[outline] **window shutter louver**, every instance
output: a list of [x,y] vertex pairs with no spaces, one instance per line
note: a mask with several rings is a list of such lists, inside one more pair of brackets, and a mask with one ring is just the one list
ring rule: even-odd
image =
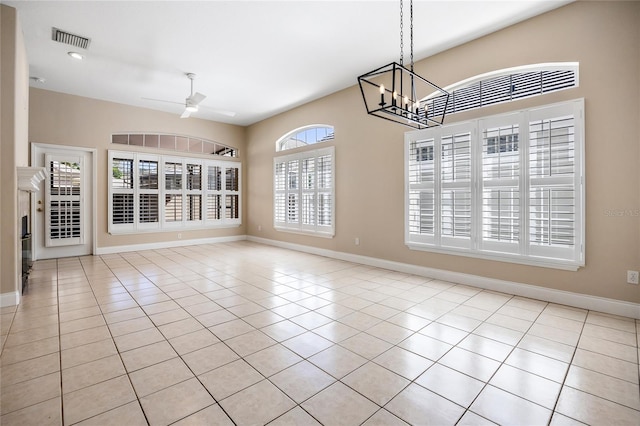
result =
[[158,194],[140,194],[139,198],[140,222],[143,223],[153,223],[158,222],[159,218],[158,199]]
[[329,227],[333,227],[333,166],[332,155],[324,155],[319,157],[318,158],[318,182],[317,209],[318,215],[317,224],[320,226]]
[[286,222],[286,217],[285,213],[286,209],[286,163],[275,163],[274,180],[274,223],[278,224],[282,224]]
[[482,179],[482,228],[481,243],[483,248],[488,250],[515,253],[519,253],[520,229],[521,225],[520,194],[520,161],[521,157],[519,125],[515,124],[499,125],[503,122],[510,122],[516,117],[508,116],[498,120],[484,120],[480,122],[482,141],[481,169]]
[[472,227],[471,160],[471,132],[464,129],[457,130],[462,126],[452,126],[452,128],[443,130],[440,147],[441,152],[440,159],[440,178],[441,186],[440,197],[441,236],[442,245],[447,246],[470,248]]
[[221,208],[222,210],[221,195],[217,194],[207,194],[207,219],[216,221],[222,219]]
[[[569,88],[576,87],[578,83],[578,72],[577,65],[565,65],[566,69],[547,69],[525,72],[512,72],[508,73],[460,84],[449,90],[450,94],[449,102],[446,106],[446,113],[449,114],[479,108],[484,106],[526,98]],[[439,95],[425,100],[427,108],[427,116],[431,118],[443,115],[447,95]]]
[[111,158],[110,182],[111,196],[111,210],[110,208],[111,217],[110,224],[117,225],[126,229],[133,227],[135,222],[134,187],[134,160],[131,158],[117,158]]
[[115,224],[130,224],[134,223],[134,209],[133,194],[113,194],[112,203],[112,212],[113,217],[112,222]]
[[238,221],[240,218],[240,200],[239,195],[240,181],[239,183],[240,169],[237,167],[227,167],[225,170],[225,198],[224,196],[225,204],[225,219],[233,221]]
[[302,203],[301,207],[302,217],[302,225],[313,226],[316,224],[316,177],[315,158],[307,158],[301,160],[302,164],[301,178],[302,184]]
[[408,165],[409,185],[409,232],[412,237],[419,241],[433,241],[436,223],[435,212],[435,140],[433,139],[421,140],[411,142],[408,155],[409,161]]
[[576,217],[575,158],[575,116],[559,116],[553,118],[530,121],[529,126],[529,150],[530,184],[529,237],[532,245],[537,246],[534,252],[544,255],[566,251],[572,255],[576,242]]
[[138,158],[137,162],[138,178],[138,201],[139,223],[149,227],[156,226],[160,219],[159,208],[159,178],[158,161],[145,158]]

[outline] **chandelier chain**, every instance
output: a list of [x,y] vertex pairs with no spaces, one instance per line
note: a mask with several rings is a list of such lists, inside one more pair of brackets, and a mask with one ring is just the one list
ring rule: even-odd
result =
[[414,45],[413,32],[413,0],[410,0],[410,67],[411,71],[413,71],[414,61],[414,56],[413,49]]
[[400,0],[400,50],[400,59],[399,61],[400,65],[403,65],[403,59],[404,55],[403,50],[403,2],[404,1]]

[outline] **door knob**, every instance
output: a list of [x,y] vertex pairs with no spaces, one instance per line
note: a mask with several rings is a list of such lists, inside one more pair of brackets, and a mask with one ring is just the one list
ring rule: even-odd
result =
[[38,209],[37,207],[37,211],[39,212],[42,212],[43,210],[43,209],[39,207]]

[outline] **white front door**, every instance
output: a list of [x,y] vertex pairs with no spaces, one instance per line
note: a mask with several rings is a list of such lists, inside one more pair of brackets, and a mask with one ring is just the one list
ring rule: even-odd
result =
[[34,259],[45,259],[93,254],[93,181],[94,177],[93,164],[93,152],[81,149],[34,144],[32,150],[34,166],[46,168],[46,177],[33,201],[33,237]]

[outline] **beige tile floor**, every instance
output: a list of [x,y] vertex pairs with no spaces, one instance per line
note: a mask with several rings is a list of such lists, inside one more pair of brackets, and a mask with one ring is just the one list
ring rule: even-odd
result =
[[236,424],[309,425],[494,424],[520,425],[549,424],[640,425],[639,353],[640,321],[563,306],[247,242],[231,243],[35,262],[26,296],[18,307],[1,308],[1,425],[91,424],[96,425]]

